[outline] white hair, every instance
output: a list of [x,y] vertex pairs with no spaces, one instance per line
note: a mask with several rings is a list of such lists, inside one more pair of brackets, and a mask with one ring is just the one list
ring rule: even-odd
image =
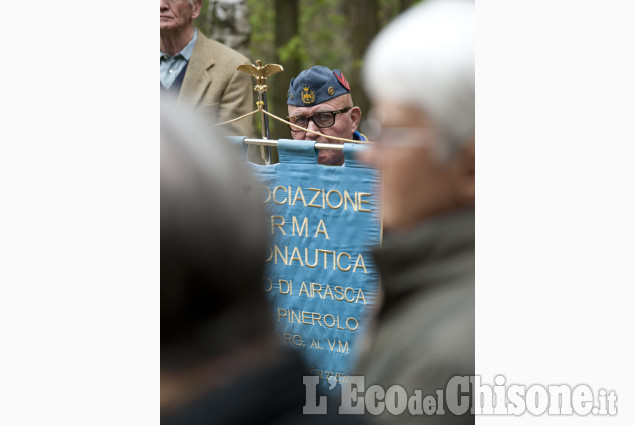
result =
[[430,0],[414,7],[398,17],[380,33],[370,46],[364,62],[363,76],[366,90],[374,99],[385,99],[418,107],[437,124],[454,148],[459,144],[473,139],[475,130],[475,98],[474,53],[475,35],[474,2],[465,0]]

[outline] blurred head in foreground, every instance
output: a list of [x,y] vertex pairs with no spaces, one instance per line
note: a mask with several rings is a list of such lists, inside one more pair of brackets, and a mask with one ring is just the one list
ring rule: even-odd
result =
[[361,158],[366,162],[384,169],[382,197],[384,227],[390,230],[404,230],[437,215],[474,205],[474,167],[475,95],[474,58],[475,27],[473,2],[456,0],[437,1],[432,0],[412,9],[392,22],[372,43],[365,58],[363,71],[364,83],[373,105],[367,136],[376,144]]
[[336,419],[337,408],[329,408],[328,415],[303,416],[303,407],[306,403],[303,376],[309,374],[297,351],[279,346],[275,339],[270,309],[261,280],[267,246],[264,207],[255,183],[235,151],[209,127],[173,106],[172,102],[164,98],[161,102],[161,419],[162,425],[204,424],[305,423],[318,424],[363,423],[357,418]]
[[245,371],[267,361],[272,330],[268,306],[261,283],[266,248],[265,219],[263,205],[255,190],[255,184],[233,147],[220,138],[213,129],[175,107],[169,99],[163,98],[161,104],[161,368],[161,413],[177,408],[205,389],[224,385]]
[[[386,27],[371,44],[364,63],[364,83],[373,103],[373,118],[368,135],[373,144],[361,159],[383,169],[382,205],[385,234],[381,246],[373,251],[384,291],[384,299],[370,349],[361,356],[357,371],[366,376],[366,385],[381,384],[385,388],[394,384],[401,384],[409,394],[418,389],[423,394],[433,394],[439,389],[446,389],[445,412],[427,417],[425,422],[437,424],[474,424],[474,418],[470,411],[451,410],[457,391],[448,385],[455,376],[469,377],[474,374],[474,96],[474,3],[466,0],[429,0],[411,8]],[[406,413],[396,416],[387,413],[381,418],[384,424],[418,422]]]

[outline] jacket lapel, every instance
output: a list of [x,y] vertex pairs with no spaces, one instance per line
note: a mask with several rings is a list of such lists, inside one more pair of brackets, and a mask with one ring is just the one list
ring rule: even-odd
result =
[[211,83],[211,80],[208,71],[214,64],[214,56],[209,50],[205,36],[199,31],[197,39],[187,69],[183,82],[179,96],[179,103],[185,102],[197,105],[200,101]]

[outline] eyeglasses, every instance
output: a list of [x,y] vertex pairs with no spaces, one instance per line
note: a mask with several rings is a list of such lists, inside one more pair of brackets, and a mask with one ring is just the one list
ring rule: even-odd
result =
[[[300,127],[307,128],[311,119],[318,128],[327,128],[333,126],[335,122],[337,114],[349,112],[353,107],[347,107],[339,110],[319,112],[309,117],[302,115],[287,117],[288,121]],[[292,126],[288,126],[292,132],[301,132],[304,131]]]
[[435,130],[430,128],[397,126],[389,126],[385,127],[380,124],[379,121],[373,118],[369,118],[362,126],[363,130],[369,141],[373,142],[372,145],[378,148],[409,148],[435,144],[438,136]]

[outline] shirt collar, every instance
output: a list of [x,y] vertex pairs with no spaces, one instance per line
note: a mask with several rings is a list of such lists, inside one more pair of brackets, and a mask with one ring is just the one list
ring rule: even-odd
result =
[[[192,54],[193,49],[197,39],[197,30],[195,27],[193,36],[189,43],[178,53],[173,57],[176,57],[180,55],[186,60],[189,61],[190,58]],[[162,58],[166,55],[164,52],[160,52],[160,58]]]
[[363,134],[356,130],[353,134],[353,140],[364,141],[368,141],[367,137]]

